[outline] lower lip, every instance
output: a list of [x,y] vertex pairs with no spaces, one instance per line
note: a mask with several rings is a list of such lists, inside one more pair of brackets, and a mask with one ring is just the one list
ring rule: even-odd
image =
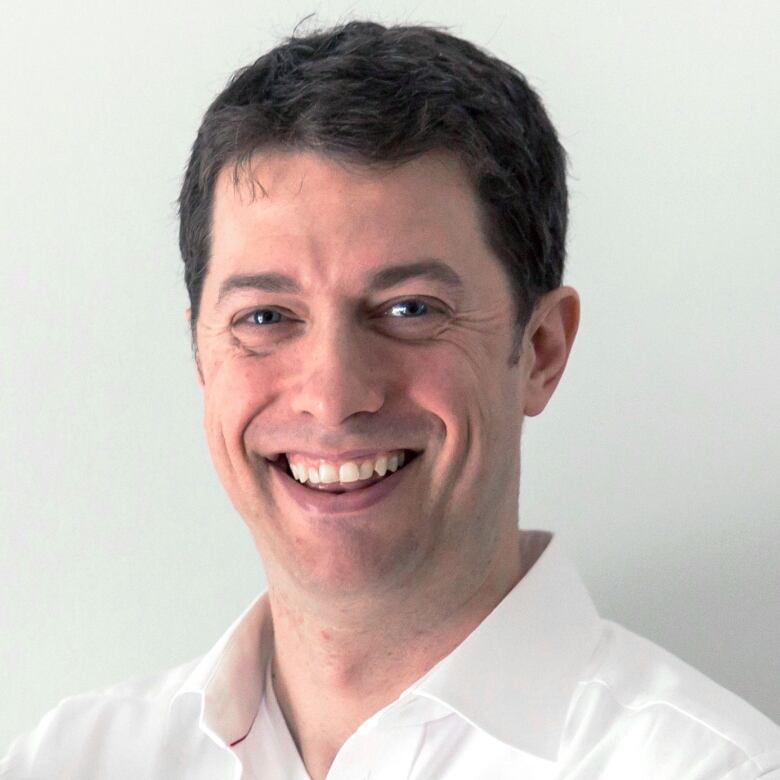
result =
[[419,457],[391,475],[367,487],[345,493],[333,493],[309,488],[298,482],[277,466],[270,466],[275,478],[299,506],[307,512],[328,515],[361,511],[373,506],[391,494],[404,479],[407,472],[414,467]]

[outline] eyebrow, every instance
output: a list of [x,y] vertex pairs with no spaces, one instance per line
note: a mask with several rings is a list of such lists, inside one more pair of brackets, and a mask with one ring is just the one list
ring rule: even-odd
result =
[[445,262],[434,259],[424,259],[412,263],[395,265],[386,267],[372,274],[368,283],[368,291],[373,292],[385,290],[411,279],[424,278],[439,282],[457,292],[464,290],[464,284],[461,278],[454,269]]
[[[389,289],[411,279],[423,278],[438,281],[457,293],[464,289],[464,282],[454,269],[445,262],[434,259],[424,259],[411,263],[392,265],[375,272],[368,277],[367,290],[373,293]],[[218,297],[218,304],[233,290],[254,289],[274,293],[300,294],[302,290],[297,281],[291,277],[277,272],[229,276],[221,285]]]
[[280,273],[272,272],[243,275],[232,275],[223,281],[220,287],[217,303],[219,303],[233,291],[244,289],[254,289],[274,293],[300,293],[301,289],[297,282],[291,277]]

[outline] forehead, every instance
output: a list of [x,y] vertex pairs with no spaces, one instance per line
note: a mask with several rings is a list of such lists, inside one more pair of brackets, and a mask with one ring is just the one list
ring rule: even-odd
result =
[[301,277],[303,286],[343,284],[387,264],[437,258],[457,267],[458,274],[485,273],[484,262],[498,266],[483,237],[479,208],[466,173],[454,156],[431,153],[394,167],[377,168],[345,163],[312,152],[272,152],[259,154],[240,169],[230,164],[220,172],[215,189],[209,277],[263,271],[280,271]]

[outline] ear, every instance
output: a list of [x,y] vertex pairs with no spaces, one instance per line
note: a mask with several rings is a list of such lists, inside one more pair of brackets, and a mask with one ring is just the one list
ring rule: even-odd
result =
[[196,370],[196,377],[201,390],[204,386],[204,382],[200,359],[195,334],[192,328],[192,315],[191,308],[187,308],[185,312],[185,319],[189,326],[192,342],[192,347]]
[[580,301],[576,290],[570,287],[559,287],[544,295],[537,304],[526,328],[523,338],[523,349],[527,363],[527,384],[524,415],[535,416],[543,411],[552,395],[563,373],[578,329],[580,314]]

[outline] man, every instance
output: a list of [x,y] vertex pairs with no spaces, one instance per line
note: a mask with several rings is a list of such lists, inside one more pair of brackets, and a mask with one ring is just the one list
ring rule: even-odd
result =
[[537,96],[515,70],[456,38],[434,30],[351,23],[333,30],[292,39],[239,72],[207,111],[192,152],[181,195],[181,240],[198,379],[203,390],[206,432],[214,463],[263,560],[269,586],[205,657],[156,677],[65,700],[13,748],[0,769],[0,778],[434,778],[780,779],[780,730],[749,706],[647,641],[601,618],[551,534],[517,529],[522,419],[542,412],[563,373],[578,326],[579,297],[562,283],[566,216],[565,155]]

